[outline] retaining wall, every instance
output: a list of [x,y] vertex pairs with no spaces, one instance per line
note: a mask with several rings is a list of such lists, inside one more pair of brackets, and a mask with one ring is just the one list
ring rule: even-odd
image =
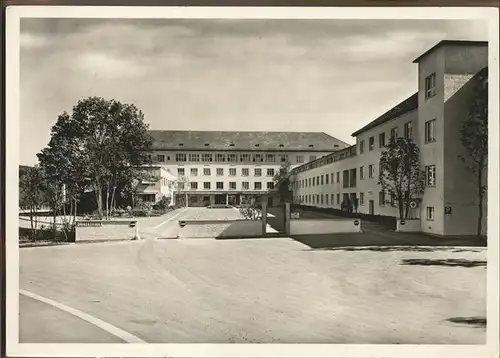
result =
[[137,220],[85,220],[81,221],[77,221],[75,231],[75,242],[100,241],[125,240],[131,240],[136,238],[136,233],[138,222]]
[[303,235],[326,234],[351,233],[361,233],[361,220],[357,219],[302,219],[298,220],[291,220],[290,225],[290,235]]
[[397,226],[396,231],[399,232],[421,232],[421,220],[419,219],[408,219],[404,220],[397,220]]

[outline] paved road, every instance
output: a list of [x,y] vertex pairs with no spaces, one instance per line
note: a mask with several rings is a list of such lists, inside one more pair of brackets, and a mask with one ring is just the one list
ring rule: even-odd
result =
[[[456,251],[408,252],[335,251],[313,250],[294,240],[281,238],[261,240],[148,240],[24,249],[20,251],[20,288],[76,310],[149,343],[226,343],[230,342],[295,343],[409,343],[444,344],[451,343],[482,344],[485,337],[484,329],[446,321],[455,317],[485,317],[485,267],[437,266],[438,262],[447,262],[451,259],[463,262],[483,262],[486,252],[480,249]],[[76,343],[120,341],[106,330],[63,312],[52,305],[27,298],[20,295],[20,342]],[[429,261],[431,266],[402,264],[407,259]]]

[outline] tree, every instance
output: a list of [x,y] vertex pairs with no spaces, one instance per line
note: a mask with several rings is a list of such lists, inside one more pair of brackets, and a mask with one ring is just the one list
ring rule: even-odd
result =
[[91,188],[95,195],[98,214],[101,219],[105,216],[109,218],[116,199],[117,190],[120,186],[124,187],[138,177],[142,166],[151,162],[149,154],[152,149],[152,139],[148,132],[148,127],[144,122],[144,114],[133,105],[123,104],[115,100],[108,100],[98,97],[90,97],[77,102],[71,115],[65,112],[59,116],[57,122],[52,128],[50,141],[48,145],[38,156],[41,166],[45,168],[53,184],[59,186],[64,184],[73,197],[86,188]]
[[31,229],[31,237],[33,241],[37,236],[37,211],[45,204],[46,198],[44,191],[44,180],[43,173],[39,166],[26,168],[20,176],[19,189],[19,206],[24,209],[28,209],[29,213]]
[[475,80],[475,94],[470,107],[467,120],[463,124],[460,131],[460,140],[465,150],[466,155],[459,155],[459,159],[463,162],[467,169],[474,175],[477,187],[478,203],[477,237],[480,237],[482,232],[483,208],[484,199],[487,189],[487,185],[486,181],[487,177],[488,153],[488,68],[485,68],[476,75]]
[[187,207],[189,206],[188,200],[188,196],[187,192],[189,189],[190,182],[187,176],[183,175],[179,176],[176,183],[176,187],[179,194],[177,196],[176,200],[176,204]]
[[292,194],[291,188],[294,178],[294,174],[292,174],[290,162],[286,161],[288,162],[283,163],[275,174],[273,179],[274,183],[274,186],[278,192],[279,197],[281,202],[291,202],[293,193]]
[[425,173],[420,167],[419,152],[419,148],[411,139],[405,138],[398,138],[396,139],[391,139],[388,145],[383,151],[380,158],[378,184],[381,185],[383,191],[390,193],[395,204],[398,208],[400,220],[408,218],[411,200],[422,194],[425,188]]

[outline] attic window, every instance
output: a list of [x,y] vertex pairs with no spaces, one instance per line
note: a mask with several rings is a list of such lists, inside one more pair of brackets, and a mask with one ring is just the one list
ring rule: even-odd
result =
[[279,147],[284,147],[284,145],[282,144],[280,144]]
[[182,147],[182,146],[185,144],[181,143],[178,145]]
[[209,143],[205,143],[205,147],[208,147],[209,145]]
[[261,145],[259,144],[255,144],[255,147],[259,147]]
[[340,146],[337,144],[335,144],[334,147],[337,148]]
[[233,143],[232,143],[228,146],[233,147],[236,145]]
[[312,144],[310,144],[309,147],[312,148],[315,146]]

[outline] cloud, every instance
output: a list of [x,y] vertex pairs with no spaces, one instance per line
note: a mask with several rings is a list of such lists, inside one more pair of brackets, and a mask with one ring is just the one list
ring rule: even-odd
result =
[[45,46],[49,43],[48,39],[45,37],[40,35],[29,33],[21,33],[20,36],[20,47],[23,49],[37,48]]
[[140,77],[145,75],[149,71],[148,67],[137,63],[132,60],[114,57],[108,54],[100,53],[86,53],[81,56],[75,62],[80,69],[86,71],[94,77],[117,79],[127,77]]

